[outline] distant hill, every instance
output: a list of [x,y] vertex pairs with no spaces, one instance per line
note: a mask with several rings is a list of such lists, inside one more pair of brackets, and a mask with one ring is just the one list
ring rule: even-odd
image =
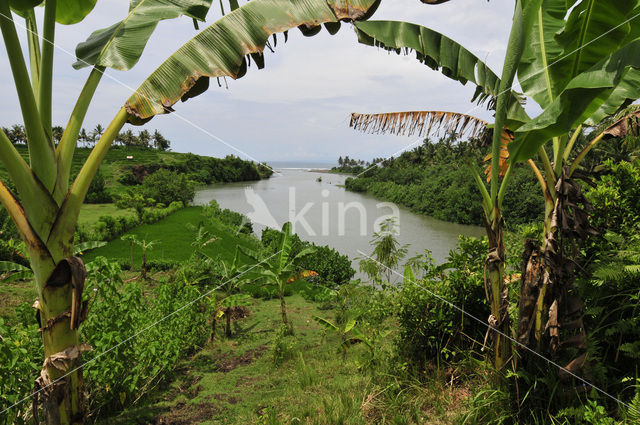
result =
[[[267,178],[272,174],[272,170],[268,167],[233,156],[228,156],[224,158],[217,158],[185,153],[163,151],[151,148],[119,146],[113,146],[108,152],[100,168],[100,174],[104,178],[106,187],[111,195],[116,195],[126,190],[127,186],[133,186],[141,183],[146,176],[160,169],[167,169],[187,174],[190,180],[203,185],[220,182],[231,182],[257,180]],[[73,179],[80,170],[82,165],[90,154],[91,149],[78,147],[75,152],[73,160],[71,174]],[[5,168],[0,163],[0,179],[11,187]],[[28,151],[26,145],[17,145],[18,152],[28,161]]]

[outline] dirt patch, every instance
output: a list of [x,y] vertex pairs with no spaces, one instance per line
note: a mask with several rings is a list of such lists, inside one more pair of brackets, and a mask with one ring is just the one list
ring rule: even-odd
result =
[[268,348],[265,346],[261,346],[257,348],[250,350],[239,356],[233,356],[229,353],[227,354],[216,362],[215,369],[216,371],[225,373],[235,369],[240,366],[245,366],[251,364],[255,359],[260,358],[263,354]]
[[[191,398],[196,396],[200,390],[200,386],[196,385],[200,380],[202,376],[193,375],[185,379],[185,381],[177,383],[175,388],[168,392],[164,397],[165,400],[171,400],[175,398],[180,394],[185,394],[186,396]],[[184,372],[188,375],[189,371]]]
[[248,308],[244,306],[233,306],[235,307],[231,307],[231,319],[234,321],[248,317],[250,314],[250,312]]
[[209,400],[214,399],[218,401],[220,401],[225,402],[232,405],[236,405],[242,399],[231,395],[221,394],[215,394],[208,397]]
[[259,377],[243,376],[237,380],[236,384],[236,388],[242,388],[251,386],[255,383],[261,380],[260,379]]
[[205,402],[207,403],[191,404],[179,403],[170,411],[157,417],[153,425],[186,425],[197,424],[209,420],[214,416],[222,412],[225,408],[217,407],[213,403]]

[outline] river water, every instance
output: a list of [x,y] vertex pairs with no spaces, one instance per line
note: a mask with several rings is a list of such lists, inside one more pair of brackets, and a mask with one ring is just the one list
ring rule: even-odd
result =
[[[212,185],[197,191],[194,203],[198,205],[206,204],[214,198],[221,207],[236,211],[246,215],[252,220],[255,233],[259,236],[265,226],[280,228],[285,221],[292,221],[294,231],[303,239],[322,245],[329,245],[352,259],[372,252],[370,241],[380,222],[390,215],[397,216],[398,241],[403,244],[409,244],[409,257],[429,249],[436,263],[442,263],[451,249],[455,247],[459,235],[481,236],[485,233],[481,227],[455,224],[416,214],[405,208],[386,203],[366,195],[347,191],[342,186],[348,176],[310,171],[303,169],[278,169],[271,178],[259,181]],[[358,269],[356,261],[353,268]]]

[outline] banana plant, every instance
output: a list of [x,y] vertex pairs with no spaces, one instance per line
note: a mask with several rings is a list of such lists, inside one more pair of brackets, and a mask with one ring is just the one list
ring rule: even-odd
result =
[[295,256],[291,255],[292,247],[292,227],[290,222],[286,222],[283,226],[278,240],[276,244],[276,253],[264,260],[261,259],[259,254],[245,248],[241,248],[242,252],[254,261],[257,265],[255,271],[248,273],[250,277],[261,282],[266,285],[275,286],[280,302],[282,320],[283,324],[291,335],[294,333],[293,326],[287,315],[285,296],[287,285],[301,279],[318,275],[313,271],[304,271],[300,269],[299,262],[305,257],[315,252],[315,247],[307,247],[298,252]]
[[[368,18],[376,9],[381,0],[254,0],[234,10],[201,31],[173,54],[148,77],[118,111],[99,137],[93,149],[74,180],[70,181],[73,154],[84,119],[106,68],[126,71],[137,63],[150,37],[160,21],[186,16],[198,21],[204,21],[212,0],[132,0],[126,17],[110,26],[96,31],[76,47],[76,68],[91,67],[90,73],[56,146],[52,122],[53,65],[56,23],[68,25],[80,22],[94,7],[96,0],[13,0],[0,2],[0,27],[23,118],[30,159],[25,162],[4,132],[0,130],[0,158],[16,188],[15,194],[4,183],[0,183],[0,201],[15,223],[29,251],[39,302],[39,313],[44,326],[42,334],[45,362],[37,386],[47,424],[77,424],[85,422],[86,414],[81,367],[81,353],[91,348],[79,340],[78,328],[86,313],[81,302],[85,271],[81,260],[73,256],[72,243],[80,210],[89,186],[108,150],[125,123],[142,124],[157,115],[171,112],[174,104],[200,94],[208,88],[210,78],[241,78],[246,72],[250,56],[259,67],[264,66],[262,52],[274,35],[296,28],[309,35],[317,33],[323,24],[333,34],[339,29],[341,21],[349,22]],[[24,56],[16,25],[27,28],[28,59]],[[34,7],[45,3],[41,29],[35,17]]]
[[[243,284],[247,282],[248,278],[241,276],[248,265],[240,259],[240,249],[236,245],[236,250],[232,261],[221,260],[218,262],[219,266],[219,271],[222,282],[220,289],[222,289],[223,295],[217,299],[220,307],[218,311],[222,314],[216,314],[216,319],[224,316],[226,320],[225,329],[225,334],[229,339],[232,335],[231,326],[231,317],[234,307],[248,305],[250,304],[250,297],[246,294],[239,293]],[[203,253],[209,261],[214,261],[209,257]]]
[[343,362],[346,361],[347,350],[353,345],[364,341],[356,334],[355,325],[356,327],[357,322],[354,318],[341,325],[334,323],[327,319],[315,315],[311,318],[321,325],[325,330],[336,333],[341,339],[341,343],[337,350],[338,353],[342,352]]
[[[633,0],[611,2],[587,0],[568,2],[564,0],[518,0],[516,4],[502,74],[500,78],[475,56],[453,40],[428,28],[410,23],[389,21],[368,21],[354,23],[361,43],[399,52],[413,50],[420,62],[463,84],[471,82],[477,86],[473,100],[486,101],[496,112],[492,125],[473,117],[449,112],[425,111],[384,114],[352,114],[351,126],[370,132],[405,134],[427,134],[440,128],[476,135],[490,125],[493,129],[487,187],[478,171],[472,168],[472,174],[482,195],[485,225],[490,245],[490,252],[486,261],[490,287],[488,298],[491,308],[490,324],[505,335],[511,335],[504,277],[504,250],[501,212],[503,200],[513,167],[520,161],[527,161],[533,170],[545,196],[546,213],[543,252],[549,253],[557,247],[558,221],[570,202],[557,188],[567,191],[576,187],[571,178],[585,156],[601,139],[617,132],[612,129],[598,134],[587,146],[576,152],[576,141],[583,126],[594,125],[640,98],[640,60],[633,52],[640,48],[640,33],[632,21],[640,12],[640,2]],[[518,339],[529,346],[532,325],[536,348],[540,348],[552,304],[571,289],[556,271],[541,269],[536,278],[541,278],[532,295],[536,301],[531,313],[534,318],[519,319]],[[494,340],[494,365],[500,370],[510,356],[510,342],[499,335]],[[530,118],[521,106],[524,96],[512,90],[516,75],[526,97],[532,98],[544,111],[536,117]],[[581,221],[575,228],[582,236],[587,229]],[[544,169],[539,169],[532,159],[536,154]],[[556,333],[546,345],[558,345]],[[562,264],[569,262],[560,255],[555,262]]]

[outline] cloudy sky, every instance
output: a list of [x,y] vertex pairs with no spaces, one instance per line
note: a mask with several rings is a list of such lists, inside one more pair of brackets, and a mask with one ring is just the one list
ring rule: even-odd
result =
[[[172,150],[218,156],[233,154],[261,161],[332,161],[343,155],[370,160],[374,157],[386,157],[398,152],[417,140],[402,137],[365,135],[349,130],[348,119],[350,112],[376,112],[427,109],[465,112],[488,119],[492,116],[485,110],[470,103],[474,88],[451,81],[416,61],[415,55],[401,56],[357,43],[356,35],[350,25],[343,25],[339,33],[331,37],[325,30],[313,37],[304,37],[296,30],[290,32],[288,44],[279,43],[275,53],[266,52],[266,67],[262,70],[252,67],[243,79],[228,82],[228,88],[218,88],[214,81],[208,92],[188,102],[176,104],[176,114],[158,116],[145,125],[149,130],[158,129],[172,141]],[[436,6],[425,6],[417,0],[385,0],[372,19],[404,20],[420,24],[441,32],[459,42],[485,61],[499,74],[505,50],[513,4],[513,0],[458,0]],[[84,123],[89,130],[99,123],[106,125],[138,85],[173,51],[195,34],[191,19],[183,18],[160,23],[137,66],[128,72],[107,70]],[[77,43],[86,39],[93,30],[111,25],[127,15],[128,0],[100,0],[92,13],[82,23],[72,26],[58,26],[54,81],[54,124],[64,125],[89,71],[76,71],[71,66],[75,59],[74,50]],[[2,50],[0,62],[4,77],[0,82],[3,98],[0,111],[0,125],[8,126],[21,120],[16,95],[12,84],[6,53]],[[211,23],[221,16],[215,0],[206,22]]]

